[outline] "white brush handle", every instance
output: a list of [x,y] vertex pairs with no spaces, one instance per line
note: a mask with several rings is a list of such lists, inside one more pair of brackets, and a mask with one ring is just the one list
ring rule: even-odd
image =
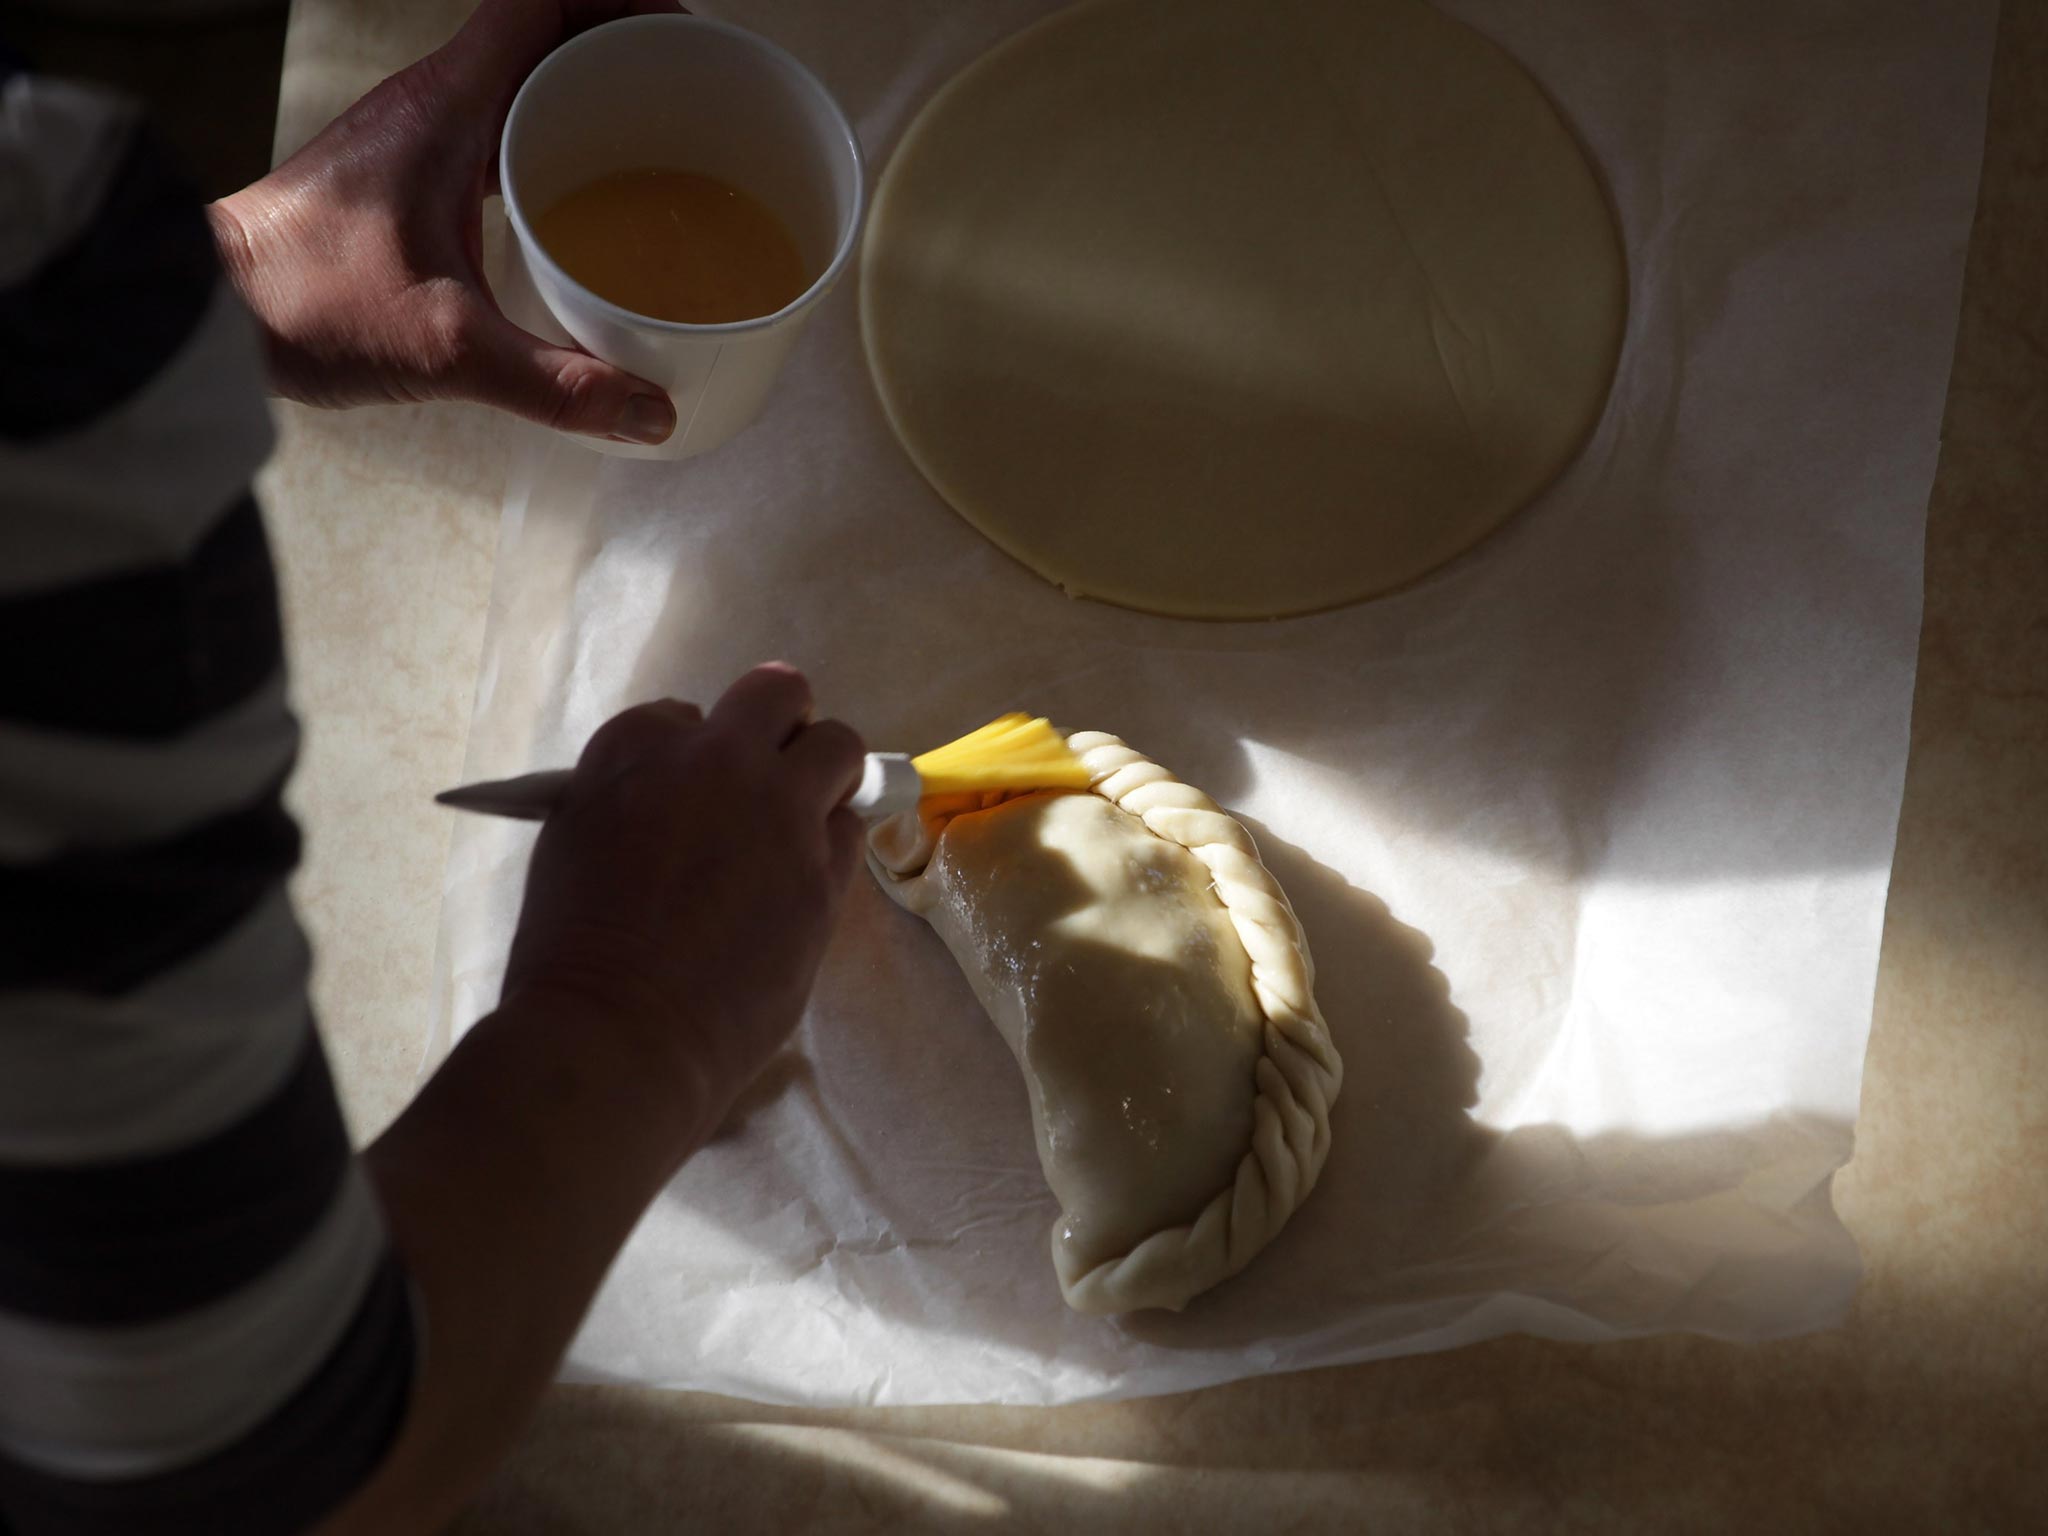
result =
[[[552,812],[571,776],[570,770],[547,770],[504,780],[479,782],[446,790],[435,796],[437,802],[456,809],[514,819],[543,820]],[[874,820],[916,807],[921,795],[921,782],[908,754],[872,753],[866,756],[861,782],[845,804],[858,814]]]
[[916,808],[922,793],[921,779],[909,755],[894,753],[871,753],[866,756],[861,781],[847,801],[847,807],[863,817],[877,819]]

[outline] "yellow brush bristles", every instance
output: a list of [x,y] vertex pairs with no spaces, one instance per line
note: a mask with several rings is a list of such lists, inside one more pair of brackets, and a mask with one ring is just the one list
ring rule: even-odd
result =
[[1090,775],[1047,720],[1012,712],[958,739],[912,759],[926,795],[1009,789],[1088,788]]

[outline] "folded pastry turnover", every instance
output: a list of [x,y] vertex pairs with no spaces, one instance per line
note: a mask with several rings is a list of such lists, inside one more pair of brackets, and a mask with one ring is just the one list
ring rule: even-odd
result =
[[867,853],[874,876],[898,903],[922,917],[943,939],[1023,1070],[1043,1174],[1063,1209],[1052,1231],[1052,1260],[1067,1304],[1090,1315],[1179,1307],[1245,1266],[1275,1235],[1312,1188],[1326,1158],[1342,1065],[1312,995],[1313,968],[1298,920],[1245,829],[1208,798],[1110,735],[1082,731],[1068,741],[1090,771],[1090,791],[941,797],[873,829]]

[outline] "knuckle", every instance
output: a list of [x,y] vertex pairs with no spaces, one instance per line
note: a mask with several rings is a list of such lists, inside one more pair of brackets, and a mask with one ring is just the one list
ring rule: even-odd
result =
[[706,730],[701,745],[702,758],[707,772],[721,779],[739,779],[745,774],[748,755],[743,744],[731,730]]
[[555,370],[545,411],[545,418],[549,426],[558,430],[575,428],[592,419],[602,381],[597,370],[579,361],[572,360],[564,363]]
[[634,706],[612,717],[595,732],[585,750],[584,759],[604,762],[642,756],[652,750],[671,733],[674,727],[657,704],[643,704]]
[[754,677],[785,692],[791,696],[809,702],[812,692],[810,682],[804,671],[782,660],[761,664],[752,671]]
[[865,749],[860,736],[850,725],[834,716],[812,722],[807,731],[816,739],[819,748],[836,759],[859,755]]
[[465,378],[475,363],[479,342],[475,312],[467,294],[455,283],[437,278],[424,285],[419,298],[416,343],[420,349],[420,366],[425,377],[444,385]]

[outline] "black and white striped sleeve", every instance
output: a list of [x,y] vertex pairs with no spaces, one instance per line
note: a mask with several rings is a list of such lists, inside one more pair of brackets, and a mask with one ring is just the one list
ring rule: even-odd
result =
[[358,1485],[390,1446],[404,1415],[417,1357],[411,1292],[347,1138],[307,1001],[308,952],[284,891],[299,839],[279,797],[298,744],[287,702],[275,583],[250,479],[272,445],[254,327],[219,272],[202,209],[130,110],[106,95],[13,72],[0,59],[0,1532],[26,1536],[111,1532],[281,1532],[302,1529]]

